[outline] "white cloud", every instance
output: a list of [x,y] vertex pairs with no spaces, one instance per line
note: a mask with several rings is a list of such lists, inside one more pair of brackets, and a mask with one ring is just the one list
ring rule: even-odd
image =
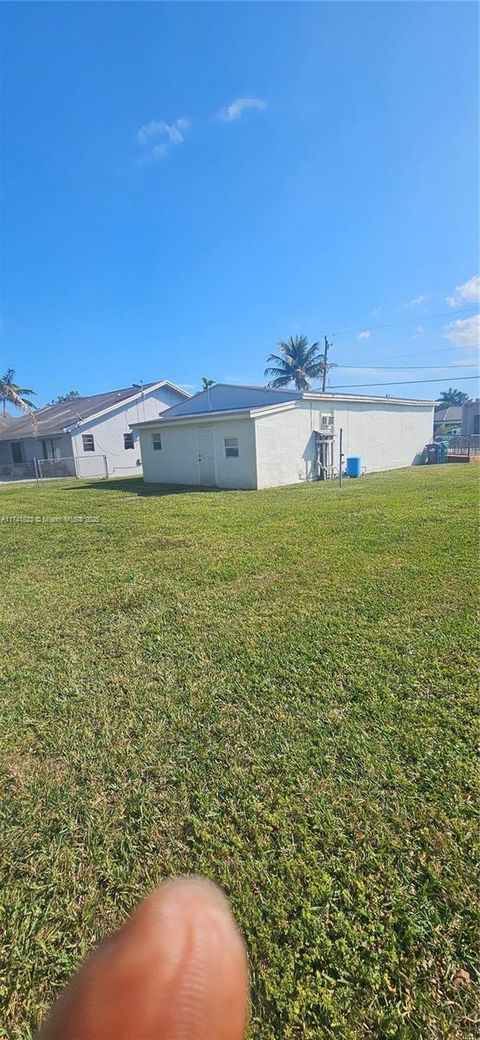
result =
[[359,339],[357,340],[367,340],[369,339],[371,335],[371,331],[369,330],[364,330],[359,333],[357,338]]
[[382,309],[381,307],[376,307],[372,312],[372,316],[376,317],[377,316],[381,313]]
[[419,325],[416,327],[416,331],[415,334],[410,337],[410,339],[414,340],[418,338],[425,333],[425,330],[423,326]]
[[444,329],[443,333],[444,337],[450,340],[456,347],[477,347],[480,343],[480,313],[471,317],[450,322]]
[[184,141],[185,132],[190,126],[190,120],[185,117],[180,117],[171,125],[163,121],[151,121],[140,128],[137,133],[137,141],[145,149],[139,161],[143,162],[164,157],[173,146],[180,144]]
[[429,296],[423,294],[419,294],[418,296],[412,299],[407,303],[406,302],[405,307],[412,307],[417,306],[423,303],[428,302]]
[[480,275],[475,275],[466,282],[459,286],[456,286],[455,295],[446,297],[447,303],[453,308],[459,307],[463,302],[472,303],[480,302]]
[[215,117],[221,121],[234,121],[239,119],[245,110],[250,109],[264,110],[268,104],[263,100],[255,98],[244,98],[240,97],[232,102],[228,105],[220,108]]

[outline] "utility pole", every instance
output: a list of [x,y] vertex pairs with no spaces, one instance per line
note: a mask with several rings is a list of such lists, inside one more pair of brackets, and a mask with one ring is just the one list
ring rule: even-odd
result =
[[322,388],[322,392],[325,392],[326,386],[326,382],[328,367],[327,363],[328,351],[331,345],[328,340],[326,335],[324,338],[324,350],[323,367]]

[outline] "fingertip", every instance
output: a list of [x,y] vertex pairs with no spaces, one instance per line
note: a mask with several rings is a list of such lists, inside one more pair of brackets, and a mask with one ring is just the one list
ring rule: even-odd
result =
[[138,1035],[144,1040],[178,1040],[186,1036],[191,1040],[243,1040],[248,1012],[248,971],[245,945],[225,895],[214,883],[205,878],[189,876],[169,881],[153,892],[140,904],[119,932],[108,939],[93,953],[64,993],[41,1034],[42,1040],[78,1039],[85,1040],[126,1040]]

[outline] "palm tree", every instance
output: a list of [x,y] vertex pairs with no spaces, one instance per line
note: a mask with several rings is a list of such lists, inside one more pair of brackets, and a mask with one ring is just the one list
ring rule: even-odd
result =
[[36,395],[36,392],[30,389],[22,387],[15,383],[14,379],[15,375],[15,370],[8,368],[4,375],[0,379],[0,400],[2,404],[3,417],[6,417],[6,405],[9,403],[18,408],[26,415],[32,416],[32,411],[36,406],[29,398]]
[[206,390],[211,388],[211,387],[215,385],[215,381],[213,379],[205,378],[207,377],[202,377],[202,390]]
[[469,400],[468,394],[456,389],[450,388],[448,390],[441,392],[438,402],[441,405],[446,406],[455,405],[459,406]]
[[[316,379],[323,374],[325,363],[324,355],[320,353],[318,341],[309,346],[307,336],[301,336],[289,337],[288,341],[281,341],[279,345],[281,355],[272,354],[267,358],[267,362],[274,362],[273,366],[266,368],[264,375],[271,378],[267,385],[272,388],[279,388],[286,387],[293,381],[297,390],[306,392],[310,387],[310,380]],[[327,364],[327,371],[335,365]]]

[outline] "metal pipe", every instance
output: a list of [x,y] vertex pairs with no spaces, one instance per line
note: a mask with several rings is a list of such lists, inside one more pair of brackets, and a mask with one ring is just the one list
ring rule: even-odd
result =
[[342,479],[343,457],[343,430],[344,429],[340,428],[339,433],[339,486],[342,487]]

